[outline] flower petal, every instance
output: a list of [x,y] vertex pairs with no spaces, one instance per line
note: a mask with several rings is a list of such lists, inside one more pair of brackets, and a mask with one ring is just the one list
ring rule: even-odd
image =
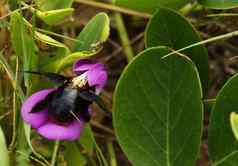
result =
[[33,128],[37,128],[39,127],[47,121],[48,117],[48,111],[49,110],[45,109],[39,112],[34,113],[30,113],[30,112],[35,105],[42,100],[50,93],[54,91],[56,89],[46,89],[37,92],[33,94],[28,98],[26,100],[23,104],[21,109],[21,113],[22,117],[26,123],[30,124]]
[[105,86],[107,79],[107,73],[105,69],[104,65],[100,64],[98,64],[93,67],[95,68],[91,68],[87,73],[87,77],[89,85],[90,86],[96,86],[96,93],[99,93],[104,86]]
[[73,71],[77,74],[81,74],[81,73],[89,70],[95,66],[96,65],[98,64],[93,61],[88,59],[82,59],[77,61],[76,61],[73,66]]
[[80,135],[83,128],[84,124],[81,120],[81,122],[77,121],[74,121],[72,122],[66,126],[57,124],[52,122],[49,122],[45,124],[36,130],[42,135],[42,136],[50,140],[74,140],[78,139]]

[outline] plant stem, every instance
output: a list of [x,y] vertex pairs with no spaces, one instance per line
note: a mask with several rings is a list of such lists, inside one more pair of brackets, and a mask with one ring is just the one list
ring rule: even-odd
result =
[[90,123],[94,126],[100,129],[101,129],[106,132],[113,135],[115,134],[114,131],[109,128],[108,128],[101,124],[97,122],[92,120]]
[[134,55],[133,51],[131,47],[130,42],[126,29],[123,19],[120,13],[115,13],[114,16],[116,24],[120,39],[121,39],[121,42],[124,49],[125,54],[127,58],[128,63],[129,62],[133,59]]
[[206,16],[209,17],[233,17],[231,16],[236,17],[238,16],[238,13],[221,13],[217,14],[210,14]]
[[[10,151],[13,151],[14,149],[14,147],[16,139],[16,117],[17,113],[16,115],[17,107],[16,98],[17,98],[16,94],[16,90],[14,90],[13,95],[13,110],[12,115],[13,113],[12,117],[13,117],[12,121],[13,125],[12,131],[13,135],[12,133],[12,138],[11,142],[9,146]],[[17,55],[16,60],[16,68],[15,72],[16,70],[15,75],[15,83],[18,84],[18,76],[19,64],[19,60]]]
[[184,14],[182,15],[186,15],[189,14],[192,10],[193,12],[194,7],[195,9],[198,4],[195,0],[195,2],[187,4],[186,6],[181,9],[180,8],[180,13]]
[[101,2],[98,2],[90,0],[74,0],[74,2],[81,3],[87,5],[94,6],[94,7],[106,9],[122,13],[126,14],[133,15],[145,18],[150,18],[152,15],[148,13],[140,12],[125,8],[124,8],[110,4],[106,4]]
[[60,143],[61,142],[57,140],[56,142],[55,140],[54,150],[52,155],[51,166],[55,166],[58,152],[59,147]]
[[223,40],[230,38],[237,36],[238,36],[238,30],[236,31],[235,31],[221,35],[214,37],[210,38],[206,40],[201,41],[187,46],[177,50],[173,51],[170,53],[162,57],[162,59],[174,54],[175,54],[188,49],[193,47],[209,43],[220,40],[225,39]]
[[109,142],[107,145],[108,151],[110,155],[110,166],[117,166],[116,154],[115,153],[112,142]]

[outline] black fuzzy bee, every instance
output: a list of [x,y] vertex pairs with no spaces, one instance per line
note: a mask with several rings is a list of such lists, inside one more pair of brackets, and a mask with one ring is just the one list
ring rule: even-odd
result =
[[62,123],[69,122],[75,119],[83,119],[87,123],[90,119],[90,114],[88,110],[89,105],[94,102],[98,104],[98,106],[105,110],[105,107],[100,97],[95,94],[95,87],[89,87],[88,83],[83,74],[75,77],[66,77],[62,75],[54,73],[44,72],[39,72],[25,71],[26,73],[42,75],[47,78],[51,81],[58,84],[56,90],[48,94],[45,99],[36,104],[32,109],[31,113],[42,111],[44,108],[48,108],[50,117],[51,117],[58,122]]

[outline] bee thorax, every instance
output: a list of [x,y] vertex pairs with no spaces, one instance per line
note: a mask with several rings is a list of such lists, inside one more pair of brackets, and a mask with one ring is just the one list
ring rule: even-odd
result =
[[72,81],[72,86],[75,88],[80,88],[84,87],[87,83],[87,76],[85,72],[84,74],[82,74],[78,76],[73,78]]

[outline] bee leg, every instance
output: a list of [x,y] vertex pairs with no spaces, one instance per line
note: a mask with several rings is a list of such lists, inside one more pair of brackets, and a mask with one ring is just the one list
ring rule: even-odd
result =
[[83,119],[85,122],[89,122],[91,118],[91,116],[88,110],[83,110],[85,111],[79,112],[79,117]]
[[43,72],[27,71],[23,71],[26,73],[32,74],[41,75],[45,77],[49,80],[55,83],[60,84],[64,84],[70,80],[72,78],[66,77],[64,76],[59,74],[48,72]]
[[83,92],[79,92],[78,95],[78,96],[87,101],[91,102],[95,102],[103,111],[108,113],[109,112],[105,105],[105,104],[101,98],[97,95],[95,93],[88,91],[81,91]]

